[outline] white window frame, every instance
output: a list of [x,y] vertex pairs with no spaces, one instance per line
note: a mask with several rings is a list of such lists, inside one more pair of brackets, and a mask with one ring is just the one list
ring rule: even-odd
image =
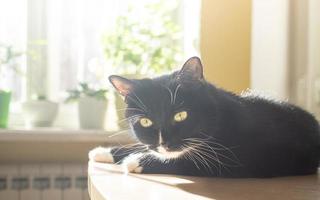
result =
[[[44,0],[28,0],[27,3],[28,22],[27,26],[27,40],[32,41],[42,39],[47,41],[47,43],[51,45],[51,48],[47,48],[47,45],[36,47],[28,45],[28,49],[37,52],[40,56],[36,62],[31,59],[27,59],[27,67],[28,65],[26,76],[27,81],[26,94],[23,100],[31,99],[34,94],[46,95],[51,100],[60,102],[59,114],[53,127],[66,128],[70,128],[74,129],[78,127],[77,104],[63,104],[61,97],[56,96],[59,92],[59,84],[55,84],[59,82],[59,76],[61,68],[57,67],[59,62],[59,56],[55,56],[60,44],[53,41],[59,41],[59,35],[51,33],[58,30],[49,30],[46,23],[56,23],[46,15],[48,8],[52,8],[54,6],[59,10],[63,3],[59,1],[61,4],[55,3],[50,5],[50,1]],[[188,33],[184,39],[184,50],[187,52],[186,57],[195,56],[195,55],[199,56],[199,51],[193,51],[193,47],[188,41],[192,38],[199,37],[200,27],[200,12],[201,0],[190,0],[188,1],[183,1],[183,17],[184,21],[182,22],[184,31]],[[11,109],[9,127],[24,127],[24,122],[20,103],[17,103],[12,106],[15,109]],[[196,14],[194,15],[189,15],[190,11]],[[59,13],[56,13],[56,17],[59,17]],[[196,41],[197,45],[199,45],[199,41]]]

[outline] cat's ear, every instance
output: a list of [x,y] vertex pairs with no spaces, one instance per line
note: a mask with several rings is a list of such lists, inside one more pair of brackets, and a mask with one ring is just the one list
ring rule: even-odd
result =
[[133,88],[134,83],[128,79],[124,78],[120,76],[115,75],[111,75],[110,77],[109,75],[109,80],[111,83],[120,94],[124,96],[124,97],[128,95]]
[[179,80],[180,79],[191,81],[203,80],[204,79],[203,72],[203,67],[201,61],[199,57],[191,57],[185,62],[182,68],[178,73]]

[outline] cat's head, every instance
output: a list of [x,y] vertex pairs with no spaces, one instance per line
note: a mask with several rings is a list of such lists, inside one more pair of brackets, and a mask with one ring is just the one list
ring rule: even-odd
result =
[[207,119],[206,111],[207,98],[205,98],[206,92],[203,88],[206,84],[203,75],[203,68],[200,59],[196,57],[192,57],[183,65],[182,69],[171,74],[152,79],[127,79],[123,77],[113,75],[109,77],[110,81],[120,94],[123,95],[127,104],[126,114],[131,128],[139,141],[145,144],[158,155],[168,159],[177,158],[185,153],[189,149],[184,145],[187,139],[190,143],[190,138],[197,138],[201,133],[201,128]]

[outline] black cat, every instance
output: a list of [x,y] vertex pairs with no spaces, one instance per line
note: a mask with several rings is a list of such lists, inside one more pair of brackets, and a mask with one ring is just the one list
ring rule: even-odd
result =
[[127,104],[126,115],[133,133],[141,143],[129,147],[97,148],[90,152],[89,157],[97,161],[122,163],[129,172],[146,173],[161,173],[185,175],[231,177],[266,177],[313,174],[317,172],[320,155],[320,136],[318,123],[312,115],[298,107],[287,103],[268,100],[258,96],[239,96],[216,87],[206,81],[203,76],[203,68],[199,58],[193,57],[186,62],[180,71],[152,79],[131,80],[118,76],[110,76],[109,79],[113,85],[125,99]]

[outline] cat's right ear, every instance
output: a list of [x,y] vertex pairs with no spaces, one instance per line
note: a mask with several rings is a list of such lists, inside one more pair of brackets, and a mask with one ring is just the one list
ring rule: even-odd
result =
[[198,83],[202,83],[204,80],[203,71],[203,67],[201,63],[201,61],[199,57],[190,57],[185,63],[180,71],[179,70],[176,76],[176,80],[183,86],[188,87],[197,87],[201,85],[201,84]]
[[201,61],[199,57],[191,57],[185,62],[182,68],[179,72],[178,75],[178,79],[182,79],[182,80],[187,82],[194,81],[200,81],[204,79],[203,72],[203,67]]
[[114,75],[109,76],[109,78],[110,83],[114,86],[114,87],[121,95],[125,97],[132,91],[133,87],[133,82],[128,79],[125,78],[120,76]]

